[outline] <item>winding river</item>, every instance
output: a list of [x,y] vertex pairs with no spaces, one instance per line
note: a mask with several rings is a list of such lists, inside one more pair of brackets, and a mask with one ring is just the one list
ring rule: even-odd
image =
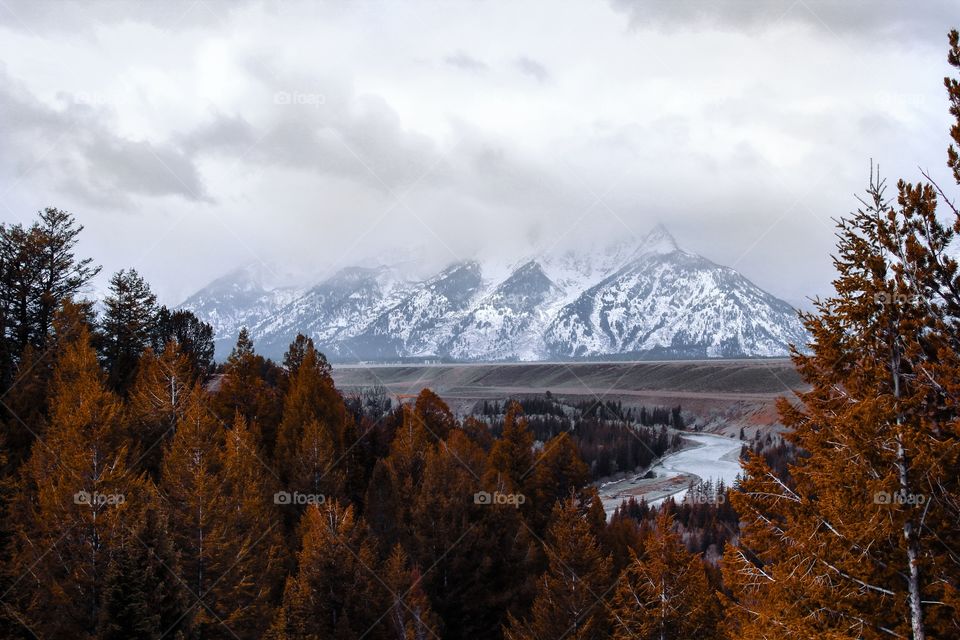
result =
[[732,486],[741,470],[738,459],[742,443],[739,439],[703,433],[685,434],[681,437],[694,445],[665,456],[650,469],[656,475],[656,479],[641,479],[640,475],[601,485],[600,492],[608,517],[627,496],[645,497],[650,504],[657,504],[670,495],[679,500],[683,498],[691,481],[711,480],[715,483],[721,479],[727,486]]

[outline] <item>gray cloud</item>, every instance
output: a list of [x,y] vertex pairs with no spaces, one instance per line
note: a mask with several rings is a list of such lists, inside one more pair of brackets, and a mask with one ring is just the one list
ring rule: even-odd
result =
[[514,63],[521,72],[533,78],[539,82],[546,82],[550,77],[549,72],[545,66],[539,62],[531,58],[525,56],[521,56]]
[[464,71],[475,73],[481,73],[487,71],[488,65],[481,61],[468,55],[462,51],[447,56],[443,59],[446,64]]
[[956,3],[952,0],[930,0],[915,3],[893,0],[768,0],[760,2],[748,0],[676,0],[669,2],[654,0],[610,0],[613,7],[629,16],[631,26],[635,28],[718,28],[752,31],[760,30],[782,24],[801,24],[817,30],[824,30],[841,36],[854,35],[872,38],[892,37],[908,40],[927,40],[940,37],[940,44],[945,42],[945,34],[957,21]]
[[91,103],[92,96],[57,93],[62,106],[55,108],[41,102],[20,83],[16,82],[0,68],[0,119],[8,129],[0,158],[13,169],[14,179],[19,181],[28,174],[43,175],[48,180],[98,206],[129,206],[132,197],[176,195],[191,200],[209,200],[200,176],[191,156],[171,143],[131,139],[116,134],[113,119],[107,107]]

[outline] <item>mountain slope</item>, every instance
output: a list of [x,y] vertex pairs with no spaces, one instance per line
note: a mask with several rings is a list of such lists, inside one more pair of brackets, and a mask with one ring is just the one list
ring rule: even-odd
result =
[[327,346],[352,337],[376,320],[385,310],[399,302],[412,286],[389,267],[366,268],[360,267],[346,267],[307,291],[302,295],[252,326],[252,332],[258,341],[258,349],[265,353],[282,352],[298,332],[311,336],[316,344]]
[[302,290],[291,286],[270,287],[264,283],[269,275],[264,273],[266,268],[258,264],[240,268],[215,280],[183,302],[180,307],[193,311],[198,317],[212,326],[214,332],[216,357],[222,360],[230,352],[242,327],[253,327],[302,295]]
[[478,359],[499,360],[506,359],[537,360],[543,355],[542,331],[550,319],[546,305],[564,293],[546,275],[538,262],[531,260],[520,266],[491,293],[482,299],[455,327],[450,340],[441,346],[441,352],[457,359],[474,360]]
[[392,361],[413,356],[473,361],[566,359],[590,357],[681,358],[784,356],[790,344],[804,345],[808,337],[791,306],[757,287],[736,271],[680,249],[668,231],[660,225],[638,244],[620,242],[608,247],[544,253],[524,260],[511,269],[495,263],[459,262],[424,280],[412,281],[396,267],[348,267],[309,289],[266,288],[255,275],[242,270],[213,282],[182,304],[215,326],[218,359],[226,356],[241,326],[248,326],[260,353],[279,359],[297,332],[306,333],[334,361]]
[[652,231],[634,258],[618,271],[585,291],[575,300],[561,310],[546,331],[545,342],[550,355],[565,358],[622,354],[684,358],[772,356],[785,354],[789,344],[803,344],[807,337],[791,306],[760,289],[733,269],[717,265],[699,256],[682,251],[663,228]]
[[454,326],[462,314],[466,313],[482,288],[481,269],[478,263],[470,261],[451,265],[436,276],[416,286],[397,303],[382,313],[362,331],[346,339],[324,344],[330,353],[345,359],[373,360],[394,359],[401,357],[436,355],[440,344],[449,339]]

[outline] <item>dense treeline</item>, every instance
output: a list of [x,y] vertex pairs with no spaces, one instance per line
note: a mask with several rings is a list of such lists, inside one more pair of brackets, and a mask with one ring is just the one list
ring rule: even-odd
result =
[[[548,392],[543,396],[525,397],[516,401],[526,414],[528,424],[536,441],[545,442],[562,433],[568,433],[590,470],[591,479],[597,480],[619,472],[628,472],[648,467],[667,452],[679,449],[682,444],[680,435],[667,430],[667,425],[683,424],[680,414],[680,407],[669,409],[657,407],[649,410],[645,407],[624,409],[621,403],[609,401],[579,402],[569,405],[562,403]],[[502,430],[503,416],[509,403],[483,401],[478,411],[495,436]],[[650,427],[660,425],[659,430]]]

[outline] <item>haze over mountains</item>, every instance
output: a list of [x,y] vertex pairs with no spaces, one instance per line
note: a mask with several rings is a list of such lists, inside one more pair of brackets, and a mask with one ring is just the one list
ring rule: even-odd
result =
[[249,266],[214,281],[181,304],[215,327],[218,359],[228,354],[241,327],[247,326],[259,352],[278,359],[297,332],[309,335],[332,361],[349,362],[440,358],[465,361],[527,361],[585,358],[675,358],[764,357],[786,355],[790,344],[804,345],[808,338],[792,306],[757,287],[738,272],[681,249],[665,227],[657,226],[639,243],[623,242],[604,247],[539,253],[507,265],[473,260],[456,262],[425,279],[413,277],[402,264],[346,267],[308,289],[267,284],[261,270]]

